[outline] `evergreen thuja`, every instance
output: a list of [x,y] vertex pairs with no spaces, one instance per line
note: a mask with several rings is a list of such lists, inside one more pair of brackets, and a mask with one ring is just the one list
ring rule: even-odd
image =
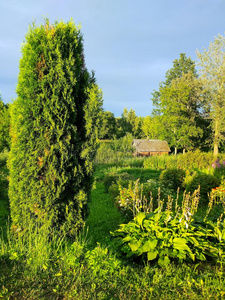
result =
[[94,77],[90,75],[85,67],[82,36],[79,30],[72,21],[67,23],[61,22],[50,25],[48,21],[39,27],[34,25],[30,28],[22,48],[22,57],[20,61],[20,70],[17,89],[18,96],[12,105],[11,116],[11,150],[8,163],[10,171],[9,194],[13,229],[25,231],[29,226],[37,225],[41,227],[54,228],[71,235],[75,234],[83,225],[87,211],[87,204],[92,184],[93,159],[95,155],[97,140],[97,128],[102,102],[101,92],[95,82]]

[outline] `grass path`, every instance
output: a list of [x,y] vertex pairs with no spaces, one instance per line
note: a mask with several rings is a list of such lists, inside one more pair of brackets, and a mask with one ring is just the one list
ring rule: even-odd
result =
[[86,223],[86,227],[88,227],[88,239],[90,239],[90,242],[95,244],[96,242],[103,244],[108,240],[110,236],[109,232],[115,230],[118,225],[122,223],[122,219],[120,214],[114,205],[112,197],[108,194],[104,192],[104,186],[102,182],[96,182],[96,188],[92,192],[92,200],[89,206],[90,213],[87,219]]

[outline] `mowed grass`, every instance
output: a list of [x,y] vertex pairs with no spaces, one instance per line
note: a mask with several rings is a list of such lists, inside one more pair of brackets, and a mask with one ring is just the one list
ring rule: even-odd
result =
[[[93,190],[91,196],[91,201],[89,204],[89,215],[87,219],[86,224],[87,237],[90,243],[94,244],[98,243],[105,244],[107,243],[110,237],[110,231],[116,230],[119,224],[123,223],[123,218],[118,210],[115,206],[115,202],[111,194],[105,192],[103,181],[104,175],[98,176],[105,171],[105,175],[107,172],[111,172],[111,165],[107,170],[106,166],[101,166],[98,170],[96,186]],[[129,174],[131,178],[135,180],[139,178],[141,182],[145,182],[149,179],[158,179],[161,171],[150,169],[146,169],[135,167],[132,168],[128,167],[120,167],[116,169],[117,174],[125,172]]]
[[88,234],[87,236],[90,242],[94,244],[97,243],[106,243],[110,237],[110,232],[116,229],[118,225],[122,223],[122,219],[121,215],[116,208],[113,200],[110,194],[104,192],[104,186],[102,182],[97,182],[96,187],[92,192],[91,199],[92,199],[89,205],[89,209],[90,213],[87,219],[86,224],[86,230],[88,230]]

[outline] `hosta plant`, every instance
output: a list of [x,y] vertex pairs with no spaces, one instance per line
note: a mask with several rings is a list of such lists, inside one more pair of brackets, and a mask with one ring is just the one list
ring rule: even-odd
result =
[[143,259],[149,261],[156,261],[161,267],[169,264],[171,260],[184,261],[182,260],[192,261],[199,260],[203,261],[211,259],[216,260],[221,260],[224,258],[225,242],[225,223],[220,220],[215,224],[206,220],[197,223],[194,219],[194,215],[197,210],[199,198],[199,189],[192,196],[184,193],[182,208],[176,204],[174,211],[172,208],[172,198],[167,201],[167,208],[163,211],[163,203],[160,202],[158,208],[151,213],[141,212],[135,216],[133,220],[126,224],[121,224],[119,229],[111,234],[117,239],[119,247],[122,252],[126,253],[127,257],[135,257],[142,256]]

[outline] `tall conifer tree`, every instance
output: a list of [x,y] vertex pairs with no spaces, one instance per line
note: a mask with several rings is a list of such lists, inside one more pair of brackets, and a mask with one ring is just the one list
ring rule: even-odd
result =
[[92,163],[96,150],[98,117],[102,104],[102,95],[95,82],[94,77],[90,75],[85,67],[82,36],[78,27],[71,21],[67,23],[61,22],[50,25],[48,19],[45,25],[30,27],[26,40],[22,48],[22,57],[20,61],[20,70],[17,91],[18,97],[13,105],[11,116],[11,150],[9,160],[10,177],[9,190],[11,214],[14,229],[25,230],[30,226],[39,224],[40,227],[56,228],[63,232],[73,235],[83,226],[87,208],[87,204],[92,184],[92,174],[93,168]]

